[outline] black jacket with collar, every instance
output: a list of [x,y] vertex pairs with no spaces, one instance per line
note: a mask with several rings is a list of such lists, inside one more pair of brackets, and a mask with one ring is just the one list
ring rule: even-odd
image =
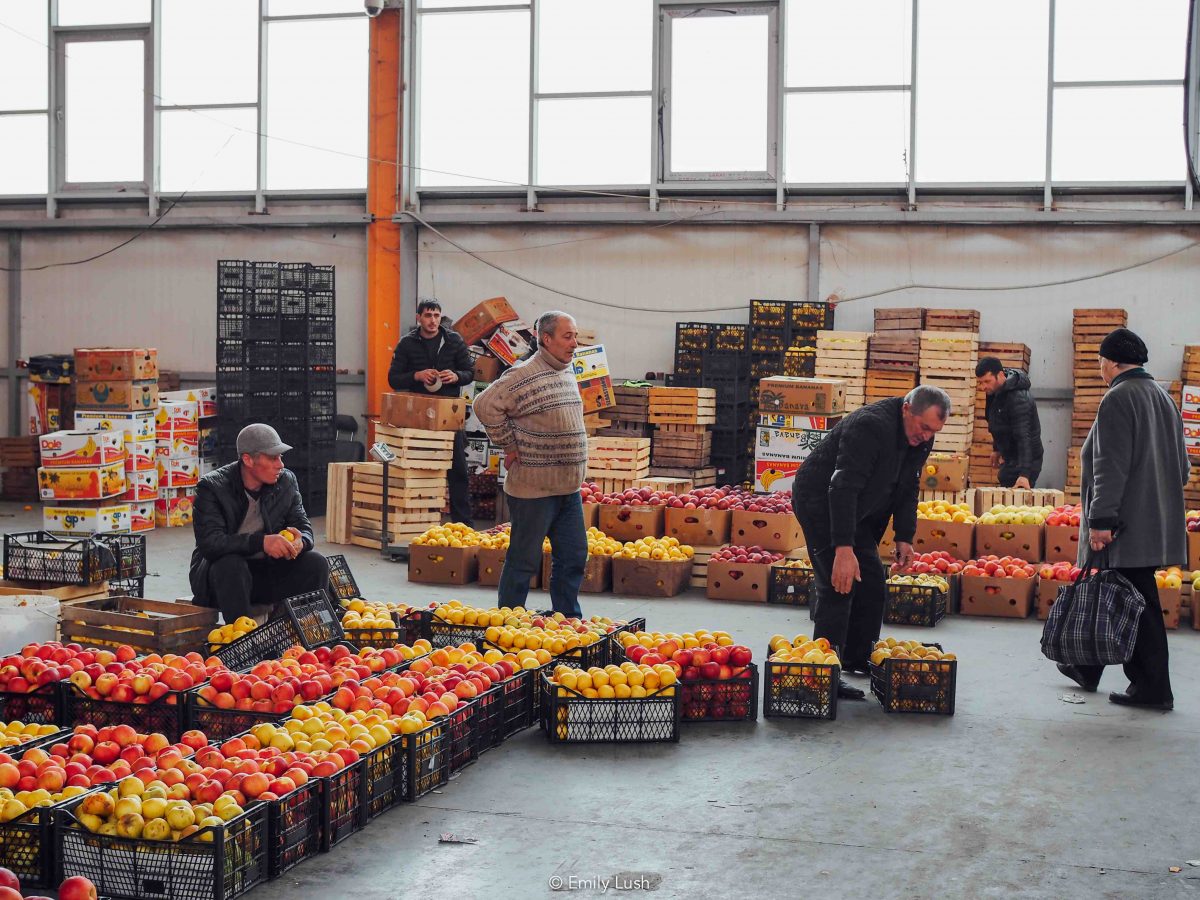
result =
[[265,528],[261,533],[237,534],[249,506],[241,472],[241,462],[237,461],[224,466],[200,478],[194,503],[193,522],[196,545],[191,558],[189,577],[195,602],[200,605],[217,605],[207,597],[207,572],[210,564],[229,554],[250,557],[262,552],[265,535],[278,533],[289,526],[301,532],[305,552],[314,547],[312,526],[306,513],[294,474],[286,468],[282,470],[276,483],[262,486],[258,504]]
[[911,543],[915,532],[919,476],[932,447],[932,440],[914,447],[907,442],[902,421],[903,398],[895,397],[867,405],[846,416],[834,427],[798,470],[793,483],[793,506],[804,509],[809,520],[828,524],[817,534],[807,536],[816,546],[828,541],[831,546],[852,546],[866,538],[876,542],[881,539],[891,518],[897,542]]
[[469,350],[462,337],[458,332],[441,325],[437,353],[431,353],[426,341],[421,337],[419,325],[415,327],[399,341],[395,349],[388,373],[388,383],[396,391],[424,391],[424,385],[416,382],[413,376],[417,371],[430,368],[438,370],[451,369],[457,374],[459,380],[454,384],[444,384],[434,395],[459,397],[463,385],[470,384],[474,379],[474,364]]
[[1025,373],[1016,369],[1005,369],[1006,383],[994,394],[986,398],[986,418],[993,441],[993,449],[1003,457],[1006,467],[1013,467],[1018,475],[1035,480],[1041,471],[1043,462],[1043,448],[1037,406],[1030,393],[1031,381]]

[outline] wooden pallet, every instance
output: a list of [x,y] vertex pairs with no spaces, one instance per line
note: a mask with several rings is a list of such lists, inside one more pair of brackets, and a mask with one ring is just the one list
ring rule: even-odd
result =
[[926,309],[922,308],[906,308],[884,309],[876,308],[874,312],[874,326],[875,332],[921,330],[925,328]]
[[651,445],[650,438],[626,438],[592,437],[588,443],[587,477],[627,478],[632,479],[643,477],[649,472]]
[[925,328],[932,331],[979,332],[980,314],[979,310],[963,309],[930,309],[925,310]]

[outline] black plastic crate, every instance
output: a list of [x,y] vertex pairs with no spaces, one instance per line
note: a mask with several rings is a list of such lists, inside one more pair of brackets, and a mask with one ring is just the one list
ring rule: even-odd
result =
[[751,328],[750,345],[750,351],[755,354],[782,354],[788,345],[788,336],[786,328],[756,327]]
[[812,568],[775,566],[771,568],[767,599],[768,603],[793,606],[807,606],[813,593],[814,575]]
[[210,645],[211,652],[231,671],[245,671],[264,659],[278,659],[284,651],[301,642],[299,633],[290,618],[281,617],[270,620],[231,642],[224,645]]
[[280,286],[280,263],[259,261],[252,263],[252,270],[250,274],[252,281],[251,286],[257,291],[277,291]]
[[705,351],[711,348],[714,325],[710,323],[686,322],[678,322],[676,326],[675,351]]
[[[478,647],[483,646],[487,626],[476,626],[450,623],[433,615],[428,620],[428,638],[432,643],[434,647],[456,646],[466,643],[471,643]],[[503,651],[507,648],[495,647]]]
[[496,685],[477,698],[475,731],[477,743],[480,752],[499,746],[508,738],[531,726],[535,719],[535,693],[536,679],[541,676],[539,670],[524,669],[517,672],[510,678]]
[[305,263],[280,263],[279,268],[279,281],[281,293],[286,293],[290,291],[298,291],[302,293],[308,289],[310,264]]
[[322,814],[325,784],[322,778],[310,778],[306,783],[278,800],[268,802],[268,877],[273,879],[305,860],[320,852],[322,836]]
[[109,596],[123,596],[140,598],[144,598],[144,590],[145,578],[132,578],[130,579],[118,579],[109,581]]
[[644,698],[610,699],[587,698],[574,690],[560,686],[542,672],[541,676],[544,701],[542,705],[541,725],[550,743],[637,743],[678,742],[680,737],[681,707],[679,685],[672,685]]
[[362,802],[367,822],[403,802],[404,774],[402,759],[404,751],[402,736],[397,736],[386,744],[363,755],[363,795]]
[[[674,372],[676,379],[687,376],[692,376],[699,379],[703,370],[704,354],[700,351],[681,351],[677,350],[675,354],[674,367]],[[671,385],[680,386],[688,386],[675,379]]]
[[280,339],[286,342],[301,342],[314,341],[331,342],[335,340],[335,319],[331,316],[325,316],[315,317],[311,315],[303,317],[284,317],[277,320],[279,328]]
[[364,760],[360,759],[336,773],[323,779],[324,787],[321,820],[322,841],[321,850],[327,851],[362,829],[366,822],[366,807],[364,801]]
[[240,317],[247,312],[249,292],[240,287],[218,287],[217,308],[218,316]]
[[454,774],[477,760],[479,753],[475,732],[475,714],[477,706],[476,701],[472,700],[456,707],[450,714],[439,719],[448,734],[447,752],[449,757],[449,773]]
[[946,614],[948,594],[933,585],[913,585],[888,582],[884,619],[884,623],[925,627],[934,627]]
[[312,291],[333,291],[335,287],[335,267],[331,265],[315,265],[309,264],[308,286]]
[[791,377],[815,377],[816,352],[803,353],[790,349],[784,353],[783,366],[783,375]]
[[290,713],[279,713],[231,708],[227,709],[213,706],[199,696],[197,687],[186,692],[186,705],[185,720],[187,729],[197,729],[205,733],[210,742],[223,741],[236,736],[240,736],[259,724],[266,723],[279,724],[290,717]]
[[12,871],[20,880],[23,889],[57,887],[58,883],[55,879],[56,844],[55,817],[58,808],[68,805],[72,801],[66,800],[49,807],[33,807],[18,817],[0,825],[0,865]]
[[332,419],[336,414],[336,390],[332,387],[310,388],[306,390],[282,393],[278,399],[278,409],[283,415],[315,419]]
[[745,352],[748,346],[750,331],[749,326],[736,324],[714,324],[712,328],[712,336],[710,346],[710,351],[716,353],[725,353],[740,354]]
[[785,328],[789,325],[788,306],[787,301],[755,300],[750,300],[749,324],[754,327],[766,327]]
[[815,663],[781,662],[768,659],[765,665],[765,678],[763,682],[763,715],[767,718],[777,717],[810,718],[834,720],[837,714],[838,688],[840,681],[840,666]]
[[103,897],[155,900],[232,900],[268,879],[269,810],[266,803],[257,803],[223,825],[205,827],[178,842],[131,839],[88,832],[77,820],[74,812],[83,798],[74,798],[55,812],[58,880],[77,875],[89,878]]
[[333,317],[335,313],[335,296],[332,290],[309,289],[308,296],[308,302],[307,311],[308,315],[318,317]]
[[52,682],[29,692],[0,692],[0,719],[5,722],[18,721],[26,723],[51,724],[63,724],[62,682]]
[[611,636],[606,636],[591,644],[581,646],[553,656],[552,661],[554,665],[565,664],[571,667],[585,670],[594,667],[604,668],[611,660]]
[[748,677],[739,676],[731,679],[721,680],[700,680],[681,683],[682,722],[756,721],[758,716],[759,672],[756,665],[752,662],[743,670]]
[[[245,363],[245,346],[243,340],[218,340],[216,353],[217,373],[219,379],[223,370],[231,372],[243,367]],[[220,398],[224,404],[224,395]]]
[[330,594],[338,600],[348,600],[361,597],[360,590],[344,555],[340,554],[326,556],[329,565],[330,573]]
[[401,642],[410,645],[419,639],[433,640],[432,630],[433,614],[431,609],[426,608],[422,609],[414,609],[407,613],[392,612],[392,617],[404,633],[404,638]]
[[743,414],[750,405],[750,383],[748,379],[721,379],[702,376],[702,383],[704,387],[713,389],[717,410],[717,418],[721,421],[728,421],[730,416]]
[[725,354],[709,351],[702,354],[701,365],[702,374],[705,379],[735,379],[750,382],[750,359],[744,352],[739,354]]
[[[880,665],[870,664],[871,689],[886,712],[953,715],[955,707],[957,660],[896,659],[886,658]],[[940,644],[925,644],[925,646],[941,649]]]
[[645,617],[636,617],[627,621],[616,625],[610,635],[614,652],[619,653],[621,647],[617,635],[621,632],[627,632],[633,634],[645,631],[647,626]]
[[401,735],[401,753],[400,758],[402,799],[407,802],[415,801],[448,781],[450,773],[448,748],[450,736],[439,718],[420,731]]
[[409,643],[403,640],[404,632],[398,626],[389,628],[343,628],[343,635],[346,642],[359,648],[368,647],[388,647],[401,643]]
[[88,585],[118,578],[143,577],[145,572],[145,535],[110,535],[79,539],[64,539],[42,531],[5,534],[4,539],[4,573],[7,580],[46,582],[76,585]]
[[140,733],[162,732],[171,742],[177,742],[187,727],[186,692],[171,691],[158,700],[143,704],[118,702],[91,698],[70,683],[62,686],[63,705],[62,709],[63,725],[69,727],[86,724],[93,724],[99,728],[127,723]]
[[301,644],[307,649],[338,641],[343,639],[343,633],[337,612],[326,591],[319,590],[288,598],[283,605],[295,629],[299,635]]
[[276,370],[280,367],[281,355],[280,346],[277,342],[271,341],[247,340],[245,344],[245,360],[247,369],[257,369]]
[[235,288],[241,288],[247,286],[247,268],[249,264],[245,261],[239,260],[219,260],[217,281],[218,289]]
[[788,325],[792,330],[803,329],[832,329],[834,325],[834,307],[826,303],[810,301],[795,301],[790,304]]

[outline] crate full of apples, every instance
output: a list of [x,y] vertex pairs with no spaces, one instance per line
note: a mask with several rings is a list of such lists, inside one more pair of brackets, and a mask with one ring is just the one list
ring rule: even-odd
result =
[[1067,504],[1054,507],[1045,518],[1044,535],[1044,561],[1051,563],[1063,562],[1074,563],[1078,558],[1078,547],[1082,510],[1079,504]]
[[1044,526],[1048,517],[1054,514],[1056,508],[1047,506],[1010,506],[996,505],[980,516],[975,528],[975,552],[979,555],[1013,556],[1032,562],[1039,562],[1043,557]]
[[682,699],[682,719],[686,722],[738,721],[755,720],[757,716],[758,671],[752,660],[752,651],[747,646],[735,644],[727,633],[701,630],[683,635],[654,633],[622,633],[617,636],[621,654],[632,662],[653,664],[660,660],[673,668],[677,667]]
[[889,577],[886,586],[887,592],[884,619],[885,623],[926,627],[934,627],[947,613],[950,590],[949,582],[945,576],[929,573],[915,574],[896,574]]
[[976,615],[1021,618],[1027,618],[1034,600],[1036,570],[1033,565],[1021,558],[991,555],[969,561],[963,568],[960,578],[960,612],[964,615]]
[[809,606],[813,588],[814,574],[810,563],[803,559],[785,559],[771,568],[767,602],[773,604],[796,606]]
[[54,723],[65,721],[62,716],[64,683],[78,672],[87,669],[87,677],[74,679],[78,683],[90,685],[94,679],[105,672],[105,667],[117,661],[116,651],[109,649],[84,648],[81,644],[52,642],[25,644],[19,651],[0,658],[0,718],[27,722]]
[[730,545],[719,549],[708,558],[706,593],[709,599],[721,599],[766,602],[769,594],[772,568],[784,559],[784,554],[757,545],[751,546]]
[[673,667],[665,663],[654,666],[627,661],[621,664],[582,670],[563,665],[541,674],[543,698],[541,725],[551,743],[641,743],[678,742],[680,733],[681,695],[677,686],[678,676]]
[[1182,588],[1186,573],[1179,567],[1173,566],[1165,569],[1156,571],[1155,575],[1157,591],[1161,608],[1163,613],[1165,627],[1169,630],[1177,629],[1179,624],[1182,601]]
[[837,719],[837,694],[841,671],[839,658],[825,638],[811,639],[802,633],[790,640],[778,633],[769,640],[770,655],[765,665],[765,675],[763,681],[763,717],[779,717]]
[[1038,570],[1038,581],[1036,591],[1036,617],[1041,620],[1047,619],[1051,608],[1056,600],[1060,589],[1067,584],[1076,581],[1083,571],[1069,561],[1051,562],[1043,563]]
[[957,669],[957,659],[954,653],[944,653],[940,644],[927,644],[916,641],[902,641],[890,637],[876,642],[870,656],[871,688],[886,712],[923,713],[945,715],[954,715]]
[[717,546],[729,542],[732,516],[731,505],[740,504],[741,490],[733,487],[702,487],[684,494],[678,494],[667,501],[664,522],[664,536],[674,537],[686,544],[702,546]]
[[966,504],[956,504],[941,500],[931,501],[922,501],[917,504],[917,521],[912,545],[918,553],[929,553],[937,551],[944,551],[956,559],[965,560],[970,558],[974,550],[976,518]]

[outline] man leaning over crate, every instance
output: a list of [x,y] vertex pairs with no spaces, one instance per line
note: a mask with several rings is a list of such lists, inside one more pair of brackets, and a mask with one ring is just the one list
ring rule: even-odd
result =
[[289,597],[326,588],[329,582],[329,566],[324,556],[314,550],[313,530],[303,505],[295,476],[284,467],[283,454],[293,448],[282,442],[275,429],[265,424],[250,424],[239,432],[236,443],[239,459],[200,478],[194,506],[194,532],[196,540],[189,575],[195,604],[220,608],[226,624],[250,613],[250,605],[274,605]]
[[550,592],[553,609],[569,616],[581,616],[578,593],[587,559],[587,545],[580,490],[586,468],[588,447],[581,398],[571,363],[578,339],[575,319],[561,311],[545,312],[537,321],[538,352],[509,369],[474,400],[474,410],[492,442],[505,454],[506,477],[504,488],[511,521],[510,543],[497,591],[501,605],[525,605],[531,579],[541,568],[543,538],[549,537],[552,547]]
[[[917,386],[903,398],[889,398],[860,408],[838,422],[798,470],[793,483],[793,508],[804,533],[815,579],[814,638],[826,638],[837,650],[845,673],[869,674],[869,654],[880,633],[886,602],[885,572],[877,550],[890,518],[895,532],[895,571],[905,568],[912,562],[920,472],[951,409],[949,396],[937,387]],[[848,699],[863,699],[864,691],[842,682],[838,695]]]

